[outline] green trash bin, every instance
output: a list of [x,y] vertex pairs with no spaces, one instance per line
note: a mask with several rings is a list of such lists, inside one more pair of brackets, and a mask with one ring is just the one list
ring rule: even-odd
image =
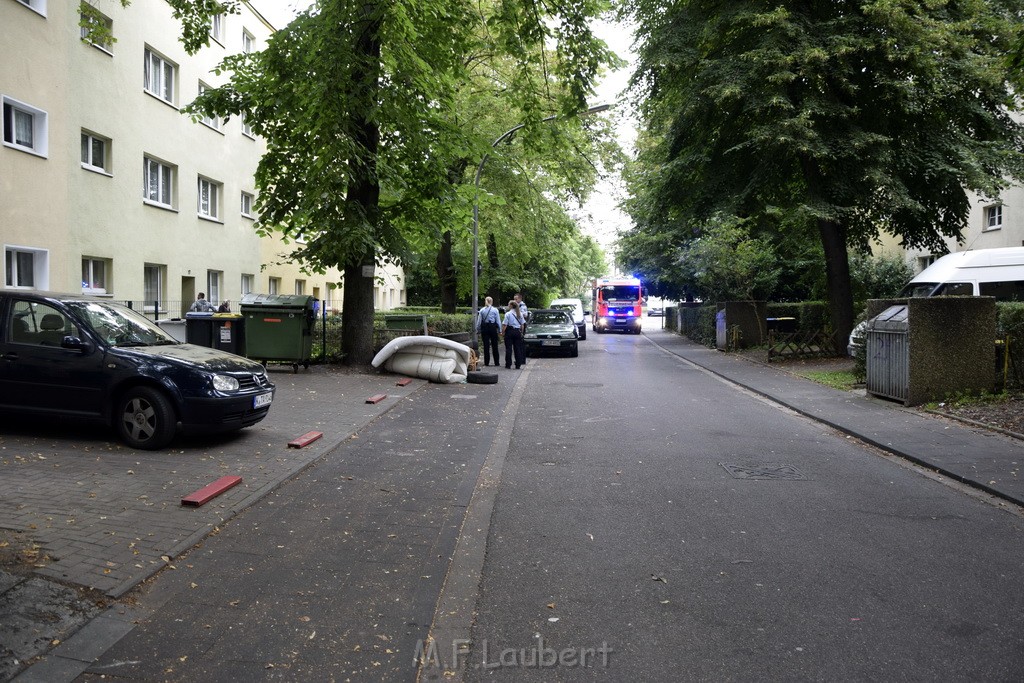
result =
[[281,295],[247,294],[240,301],[239,310],[244,319],[245,337],[245,356],[265,363],[271,362],[291,364],[296,372],[299,364],[308,369],[312,350],[312,336],[315,319],[313,296],[305,295]]

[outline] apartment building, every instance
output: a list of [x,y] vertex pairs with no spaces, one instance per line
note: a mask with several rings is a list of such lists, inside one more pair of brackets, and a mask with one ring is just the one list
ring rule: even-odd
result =
[[[281,263],[281,255],[292,250],[276,238],[260,238],[254,231],[256,192],[253,175],[265,147],[240,117],[194,121],[180,111],[204,89],[220,85],[225,77],[214,75],[214,67],[228,54],[262,49],[274,28],[246,2],[238,14],[225,14],[212,21],[210,45],[189,56],[179,42],[180,28],[165,0],[133,0],[127,8],[118,0],[89,0],[115,39],[102,45],[83,38],[81,4],[73,0],[0,0],[0,94],[3,106],[3,144],[0,148],[0,238],[4,251],[4,287],[86,293],[139,302],[161,317],[180,315],[201,291],[212,301],[237,301],[246,293],[309,294],[323,300],[327,309],[341,308],[342,273],[306,274],[297,263]],[[404,276],[400,268],[378,269],[377,308],[405,305]]]

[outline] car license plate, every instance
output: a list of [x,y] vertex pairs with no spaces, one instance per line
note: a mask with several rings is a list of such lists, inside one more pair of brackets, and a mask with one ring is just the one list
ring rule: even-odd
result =
[[560,341],[556,340],[544,340],[546,341],[542,341],[542,346],[558,346],[560,345]]
[[253,400],[253,408],[256,409],[270,405],[272,401],[273,397],[273,393],[267,393],[261,395],[255,396]]

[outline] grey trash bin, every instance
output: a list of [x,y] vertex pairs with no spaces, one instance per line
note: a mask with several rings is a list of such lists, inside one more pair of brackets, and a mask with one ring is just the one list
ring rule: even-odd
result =
[[866,391],[873,395],[903,401],[907,400],[909,389],[909,370],[910,362],[909,339],[909,319],[908,306],[904,304],[891,306],[868,322],[866,338]]
[[172,318],[168,319],[162,319],[157,321],[157,325],[163,329],[168,334],[178,341],[183,342],[187,342],[186,327],[186,320],[179,318]]

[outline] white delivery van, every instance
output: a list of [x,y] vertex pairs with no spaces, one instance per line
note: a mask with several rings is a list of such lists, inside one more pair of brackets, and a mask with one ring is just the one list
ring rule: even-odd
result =
[[571,315],[578,332],[578,336],[580,340],[586,340],[586,333],[585,310],[581,299],[570,298],[560,298],[552,301],[549,308],[554,309],[560,309],[568,311]]
[[941,257],[912,279],[900,293],[900,297],[956,296],[991,296],[1000,301],[1024,301],[1024,247],[1007,247],[975,250],[951,253]]

